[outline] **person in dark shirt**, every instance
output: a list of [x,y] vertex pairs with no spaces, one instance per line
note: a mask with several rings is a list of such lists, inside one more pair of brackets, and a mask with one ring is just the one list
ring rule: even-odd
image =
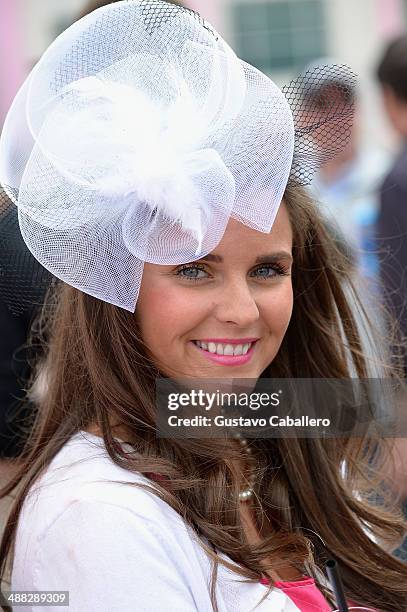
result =
[[[390,122],[401,140],[401,148],[392,168],[383,183],[380,192],[380,209],[377,227],[378,238],[381,249],[380,275],[389,311],[398,324],[400,335],[400,345],[393,351],[399,354],[404,371],[407,377],[407,33],[390,42],[377,68],[377,75],[382,91],[384,106]],[[397,449],[396,466],[392,475],[392,481],[397,493],[404,503],[404,513],[407,518],[407,479],[406,475],[407,457],[407,438],[398,438],[396,442]],[[403,545],[396,551],[396,555],[407,561],[407,538]],[[407,409],[407,398],[402,398],[401,410]]]
[[23,415],[21,403],[24,398],[24,381],[29,377],[29,369],[23,346],[27,339],[27,330],[30,324],[30,317],[26,315],[17,317],[12,314],[4,303],[0,301],[1,348],[0,355],[0,457],[13,457],[18,455],[21,449],[22,438],[18,423]]
[[378,67],[377,74],[382,90],[385,109],[391,123],[401,140],[401,150],[392,168],[383,183],[380,192],[380,209],[377,227],[379,243],[381,248],[381,281],[384,288],[387,304],[392,315],[399,324],[402,356],[405,372],[407,377],[407,33],[390,43]]
[[1,337],[0,348],[0,458],[9,458],[18,456],[22,449],[33,406],[27,399],[25,391],[31,374],[30,362],[40,354],[40,348],[34,343],[29,343],[29,337],[35,317],[39,312],[52,278],[33,258],[27,248],[19,232],[17,208],[2,189],[0,189],[0,333]]

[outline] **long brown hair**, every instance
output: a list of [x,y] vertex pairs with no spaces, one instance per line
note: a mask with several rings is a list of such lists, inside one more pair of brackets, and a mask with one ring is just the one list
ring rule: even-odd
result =
[[[369,536],[368,531],[381,541],[391,542],[403,535],[405,526],[400,516],[387,508],[370,503],[366,491],[375,491],[369,440],[365,439],[284,439],[253,440],[251,444],[257,467],[257,481],[254,500],[255,516],[262,539],[260,544],[249,544],[243,528],[238,499],[241,476],[236,468],[237,460],[243,460],[242,451],[224,440],[167,440],[155,436],[155,380],[160,374],[141,339],[134,314],[91,297],[62,283],[39,321],[46,324],[47,347],[45,365],[46,392],[40,397],[17,473],[0,494],[4,496],[14,492],[15,498],[0,547],[0,565],[3,576],[12,553],[18,518],[29,488],[73,434],[95,423],[100,428],[109,455],[116,464],[131,471],[159,473],[167,477],[166,484],[152,484],[152,490],[175,509],[211,545],[201,544],[213,560],[212,601],[216,611],[215,585],[218,563],[228,563],[216,553],[221,552],[239,564],[241,575],[256,582],[264,571],[266,558],[277,559],[272,568],[278,570],[278,560],[283,560],[314,577],[329,599],[330,594],[320,578],[326,559],[332,556],[339,560],[347,596],[353,601],[385,611],[405,611],[407,604],[407,567]],[[349,293],[352,283],[349,263],[322,222],[315,205],[302,189],[289,188],[284,197],[294,232],[294,265],[293,269],[294,311],[279,353],[261,376],[321,378],[349,378],[353,373],[363,378],[370,374]],[[126,440],[139,452],[125,455],[113,434],[111,423],[122,424],[128,433]],[[374,443],[375,457],[384,441]],[[363,309],[354,293],[352,299],[358,308]],[[391,369],[384,369],[385,375],[392,375]]]

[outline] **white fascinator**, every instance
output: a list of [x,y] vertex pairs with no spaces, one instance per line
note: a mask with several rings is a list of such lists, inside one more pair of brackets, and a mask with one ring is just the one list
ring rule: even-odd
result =
[[[239,59],[214,29],[195,12],[160,0],[127,0],[100,8],[68,28],[46,51],[21,88],[7,116],[0,142],[0,183],[18,211],[18,221],[22,239],[36,261],[52,275],[90,295],[133,312],[137,301],[144,263],[180,264],[199,259],[214,249],[221,240],[230,216],[261,232],[270,232],[292,170],[299,134],[288,98],[267,76]],[[307,139],[309,123],[301,128]],[[300,91],[298,83],[292,96]]]

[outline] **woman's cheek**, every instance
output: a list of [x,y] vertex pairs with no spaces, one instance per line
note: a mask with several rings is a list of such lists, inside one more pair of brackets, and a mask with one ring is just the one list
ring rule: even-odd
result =
[[262,301],[262,306],[261,310],[262,316],[268,325],[270,331],[277,336],[284,334],[289,324],[291,318],[293,307],[293,292],[291,284],[283,285],[270,296],[266,299]]
[[157,336],[157,329],[160,329],[160,337],[166,336],[165,330],[167,330],[169,339],[175,337],[182,337],[197,326],[208,313],[208,301],[204,299],[202,292],[193,292],[172,287],[164,284],[159,288],[151,289],[143,302],[140,311],[140,318],[142,325],[146,331],[148,329],[149,335]]
[[204,295],[200,292],[183,291],[178,288],[178,290],[170,289],[157,296],[155,300],[160,301],[160,311],[168,322],[167,325],[172,324],[174,330],[176,329],[182,333],[181,329],[186,327],[185,332],[191,324],[193,325],[195,320],[199,321],[205,311],[205,302]]

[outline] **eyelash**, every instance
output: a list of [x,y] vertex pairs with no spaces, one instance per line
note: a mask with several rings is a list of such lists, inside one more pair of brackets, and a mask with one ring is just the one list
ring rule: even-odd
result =
[[[194,282],[198,282],[206,279],[200,278],[195,278],[184,276],[181,274],[184,270],[197,269],[205,272],[205,267],[199,264],[193,264],[191,265],[186,265],[184,266],[176,272],[176,275],[186,280]],[[263,269],[271,269],[275,271],[279,276],[287,276],[288,274],[285,268],[281,265],[276,263],[277,264],[263,264],[257,267],[255,271]],[[276,277],[274,275],[266,277],[263,277],[262,280],[268,280]]]

